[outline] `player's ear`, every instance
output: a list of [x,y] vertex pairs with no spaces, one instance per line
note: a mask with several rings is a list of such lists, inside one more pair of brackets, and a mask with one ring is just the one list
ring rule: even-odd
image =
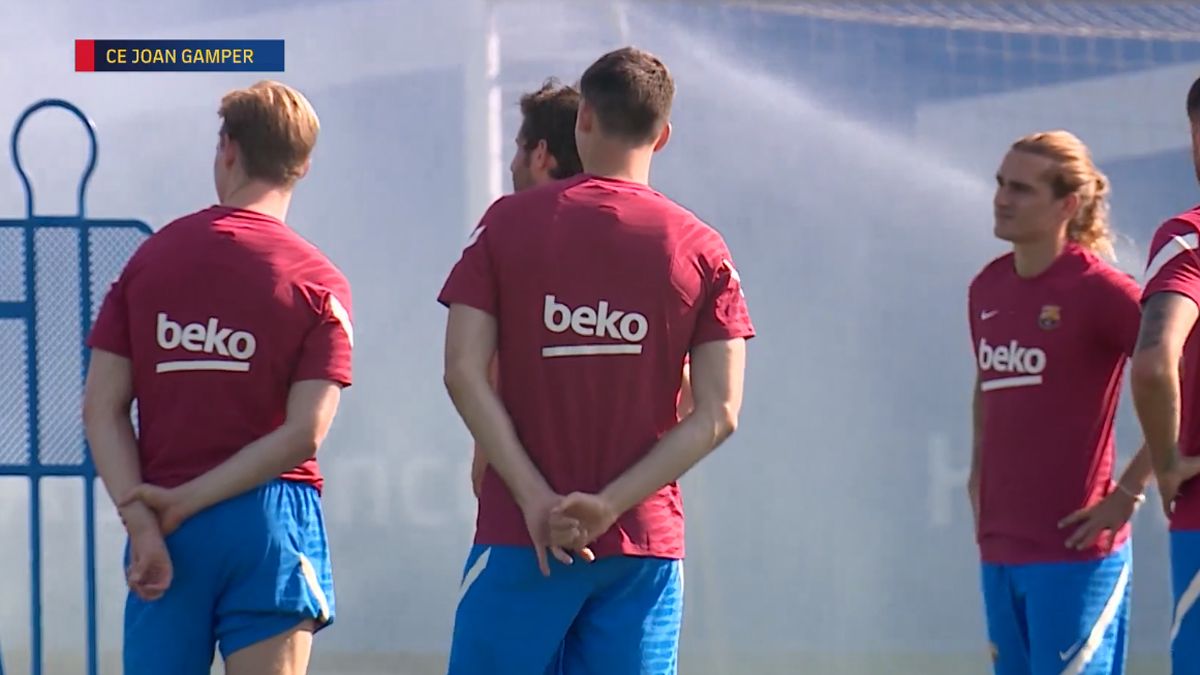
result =
[[577,132],[588,133],[592,132],[595,121],[593,111],[586,101],[581,101],[577,112],[576,127]]
[[667,144],[670,138],[672,129],[672,124],[668,121],[663,127],[654,146],[654,152],[657,152],[663,149]]
[[1062,199],[1061,210],[1060,214],[1063,219],[1069,221],[1073,220],[1081,204],[1079,194],[1072,192]]
[[531,163],[534,166],[544,171],[549,168],[549,162],[553,162],[553,158],[548,149],[548,145],[545,139],[540,139],[530,153]]
[[309,171],[311,167],[311,158],[307,158],[303,164],[300,168],[298,173],[295,180],[303,179]]
[[231,168],[238,162],[239,149],[236,142],[231,139],[222,133],[219,149],[219,153],[222,163],[227,170]]

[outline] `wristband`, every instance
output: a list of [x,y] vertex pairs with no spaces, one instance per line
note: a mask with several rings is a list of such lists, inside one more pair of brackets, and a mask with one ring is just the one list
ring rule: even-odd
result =
[[1114,482],[1117,489],[1128,496],[1135,500],[1135,502],[1139,504],[1143,503],[1146,499],[1145,494],[1134,493],[1118,481]]

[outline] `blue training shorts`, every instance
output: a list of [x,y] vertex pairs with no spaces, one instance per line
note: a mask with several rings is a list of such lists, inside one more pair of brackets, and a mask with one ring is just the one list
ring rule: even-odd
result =
[[125,609],[123,662],[125,675],[209,675],[217,644],[224,658],[239,650],[289,630],[307,618],[316,620],[318,629],[333,623],[334,599],[330,559],[319,495],[314,486],[276,479],[256,489],[216,505],[193,516],[166,539],[174,570],[172,584],[160,599],[146,603],[130,592]]
[[1119,550],[1095,561],[1007,565],[983,564],[982,581],[988,632],[991,644],[995,675],[1058,675],[1065,673],[1084,675],[1123,675],[1127,649],[1132,567],[1132,543],[1127,541]]
[[621,556],[603,558],[591,563],[579,559],[572,565],[564,565],[550,557],[551,575],[544,578],[538,568],[534,549],[526,547],[476,545],[470,551],[460,591],[449,666],[449,675],[675,675],[683,605],[683,581],[682,560]]
[[1170,532],[1170,545],[1172,580],[1175,606],[1170,636],[1171,648],[1172,672],[1176,675],[1200,673],[1200,609],[1197,605],[1197,600],[1200,595],[1200,531],[1187,530]]

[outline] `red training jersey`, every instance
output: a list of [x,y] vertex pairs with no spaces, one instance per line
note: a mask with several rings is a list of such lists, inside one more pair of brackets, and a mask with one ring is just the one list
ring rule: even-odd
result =
[[[556,492],[598,492],[641,459],[677,421],[676,406],[685,356],[703,342],[753,337],[754,333],[735,267],[723,238],[694,215],[645,185],[583,174],[499,199],[485,214],[438,297],[442,305],[465,304],[496,316],[498,327],[499,393],[526,451]],[[598,556],[618,554],[676,558],[684,556],[683,509],[678,485],[672,482],[629,511],[591,546]],[[500,477],[489,466],[480,496],[476,542],[485,545],[531,545],[522,513]]]
[[[350,286],[344,276],[319,250],[277,219],[253,211],[214,206],[174,221],[140,245],[105,298],[87,345],[131,359],[138,412],[139,452],[143,481],[170,488],[203,474],[283,423],[290,385],[301,380],[322,379],[350,386],[353,337]],[[322,487],[322,477],[315,457],[284,473],[282,478]]]
[[[1125,363],[1135,344],[1140,322],[1139,289],[1134,280],[1083,248],[1071,243],[1046,271],[1030,279],[1017,276],[1012,253],[1002,256],[985,267],[972,282],[969,292],[969,319],[981,391],[983,420],[980,474],[980,518],[977,537],[984,562],[1006,564],[1084,560],[1103,556],[1106,538],[1082,552],[1064,547],[1072,529],[1059,529],[1057,523],[1072,512],[1098,502],[1114,490],[1114,421]],[[1115,534],[1114,546],[1123,543],[1129,535],[1128,525]]]

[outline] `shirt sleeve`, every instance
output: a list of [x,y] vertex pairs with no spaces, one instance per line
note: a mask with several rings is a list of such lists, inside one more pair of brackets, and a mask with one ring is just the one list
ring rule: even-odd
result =
[[488,226],[494,219],[494,206],[485,215],[470,237],[459,260],[452,269],[438,297],[438,302],[447,307],[453,304],[462,304],[470,306],[493,315],[497,315],[498,303],[498,288],[492,256],[492,239],[493,233]]
[[299,359],[292,378],[293,383],[305,380],[330,380],[346,388],[352,384],[352,357],[354,338],[352,311],[352,302],[349,284],[339,273],[339,279],[314,293],[319,310],[317,323],[310,329],[303,342]]
[[732,261],[732,257],[723,241],[718,241],[704,260],[701,268],[706,276],[705,283],[705,293],[701,303],[691,346],[694,347],[705,342],[755,337],[755,332],[745,299],[740,276]]
[[1197,246],[1200,241],[1200,232],[1181,221],[1168,221],[1155,236],[1147,266],[1145,287],[1142,296],[1143,303],[1156,293],[1172,292],[1184,295],[1200,306],[1200,262],[1197,257]]
[[1104,282],[1098,295],[1099,304],[1093,311],[1093,315],[1098,319],[1097,332],[1104,344],[1129,356],[1133,353],[1140,327],[1141,315],[1140,297],[1141,290],[1135,280],[1130,276],[1114,271]]
[[128,268],[111,286],[103,301],[99,312],[90,332],[87,342],[89,348],[101,350],[129,358],[132,354],[129,325],[128,300],[127,302]]

